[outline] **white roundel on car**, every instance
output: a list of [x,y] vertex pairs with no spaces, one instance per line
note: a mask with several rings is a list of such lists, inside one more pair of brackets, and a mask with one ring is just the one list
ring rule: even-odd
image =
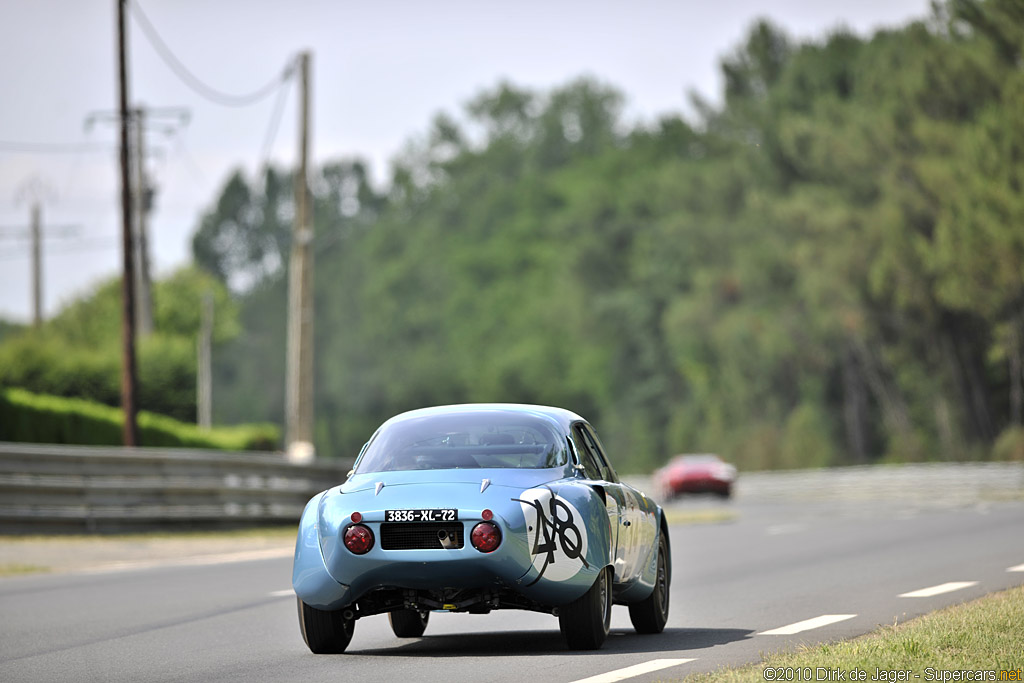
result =
[[545,487],[525,490],[517,500],[522,507],[527,527],[528,545],[533,556],[532,564],[538,573],[537,577],[555,581],[564,581],[576,575],[586,564],[588,537],[584,516],[568,501]]

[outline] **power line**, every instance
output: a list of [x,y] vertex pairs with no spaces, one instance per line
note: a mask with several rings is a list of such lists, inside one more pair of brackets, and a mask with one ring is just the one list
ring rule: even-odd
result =
[[113,151],[115,147],[111,145],[92,143],[46,143],[7,141],[0,141],[0,151],[18,153],[41,154],[74,154],[85,152]]
[[[47,234],[43,237],[48,238],[60,238],[77,237],[82,227],[77,224],[65,224],[61,225],[46,225]],[[23,226],[12,226],[0,225],[0,239],[27,239],[31,237],[31,232]]]
[[289,91],[290,80],[284,82],[280,89],[272,111],[260,156],[261,163],[258,169],[265,169],[269,164],[269,158],[272,151],[272,147],[279,129],[283,114],[287,95]]
[[[56,245],[47,248],[47,257],[53,254],[72,253],[108,249],[119,246],[119,239],[112,237],[99,237],[88,239],[83,239],[78,241]],[[31,254],[21,249],[0,250],[0,261],[31,258]]]
[[176,136],[175,150],[184,162],[184,165],[193,179],[202,189],[208,189],[210,184],[205,174],[189,152],[184,140],[184,136]]
[[131,2],[133,16],[152,46],[172,71],[187,85],[200,95],[213,102],[224,106],[235,107],[248,106],[265,98],[269,95],[291,76],[295,64],[290,61],[283,72],[263,87],[249,94],[237,95],[223,92],[206,84],[191,72],[176,56],[159,34],[145,14],[137,1]]

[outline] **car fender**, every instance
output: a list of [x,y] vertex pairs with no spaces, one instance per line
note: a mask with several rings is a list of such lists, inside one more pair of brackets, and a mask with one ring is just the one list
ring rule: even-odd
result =
[[590,589],[601,570],[612,564],[614,558],[610,539],[611,533],[605,502],[600,494],[590,485],[571,482],[527,489],[514,499],[522,507],[527,545],[531,555],[531,564],[523,576],[517,580],[517,589],[525,595],[540,602],[553,605],[564,605],[580,597]]
[[657,565],[659,542],[663,536],[665,540],[667,553],[666,559],[669,578],[671,577],[671,551],[670,538],[663,510],[660,506],[654,505],[653,516],[655,532],[653,542],[649,543],[641,566],[642,568],[636,580],[630,585],[616,594],[616,602],[623,604],[631,604],[645,600],[653,592],[657,578]]
[[347,604],[348,586],[337,581],[332,577],[325,564],[321,545],[318,525],[320,505],[326,491],[314,496],[306,505],[300,519],[294,558],[292,582],[293,590],[302,601],[311,606],[321,609],[335,609]]

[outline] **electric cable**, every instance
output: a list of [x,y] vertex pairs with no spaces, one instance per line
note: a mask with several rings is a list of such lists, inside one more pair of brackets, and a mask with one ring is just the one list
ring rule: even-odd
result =
[[264,139],[260,157],[261,162],[258,168],[260,172],[269,166],[269,158],[272,152],[272,148],[283,117],[284,107],[289,90],[290,80],[284,83],[278,93]]
[[210,101],[223,106],[236,107],[248,106],[266,98],[282,85],[282,81],[287,81],[294,69],[294,61],[290,61],[283,72],[261,88],[248,94],[238,95],[223,92],[208,85],[198,78],[181,62],[159,34],[137,1],[133,0],[131,4],[133,16],[152,46],[172,71],[187,85],[196,92]]
[[[60,244],[47,247],[45,255],[47,258],[52,254],[64,254],[107,249],[121,246],[119,238],[109,237],[96,237],[98,238],[85,239],[71,243]],[[27,259],[31,258],[31,254],[28,250],[16,249],[0,250],[0,261]]]
[[24,153],[33,154],[74,154],[85,152],[111,151],[117,148],[111,145],[96,143],[34,143],[0,140],[0,152]]

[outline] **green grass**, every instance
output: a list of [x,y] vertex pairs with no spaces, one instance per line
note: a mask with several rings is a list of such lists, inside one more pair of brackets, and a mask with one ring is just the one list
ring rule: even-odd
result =
[[738,514],[732,510],[711,509],[701,510],[681,510],[665,509],[665,517],[669,525],[687,525],[720,523],[733,521],[738,518]]
[[[947,608],[904,623],[884,627],[870,634],[852,640],[803,648],[796,652],[770,655],[760,664],[686,677],[689,683],[749,683],[766,681],[765,669],[809,670],[812,682],[817,668],[841,669],[849,682],[851,672],[858,670],[866,672],[865,681],[870,683],[878,670],[885,672],[910,671],[904,679],[912,682],[928,680],[928,668],[936,671],[931,680],[943,681],[943,671],[994,671],[995,681],[1021,681],[1020,671],[1024,666],[1024,585],[1013,589],[989,595],[973,602]],[[1013,672],[1009,677],[999,678],[1000,670]]]
[[0,564],[0,577],[4,577],[49,572],[50,568],[45,566],[26,564],[11,563],[9,564]]

